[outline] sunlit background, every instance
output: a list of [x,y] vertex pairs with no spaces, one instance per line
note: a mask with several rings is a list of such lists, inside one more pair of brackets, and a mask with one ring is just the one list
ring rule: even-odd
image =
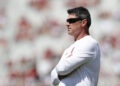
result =
[[92,20],[92,24],[90,28],[90,32],[93,37],[99,42],[101,49],[101,65],[100,76],[98,86],[120,86],[120,0],[0,0],[0,86],[52,86],[50,80],[50,73],[52,69],[57,63],[61,57],[61,56],[63,52],[69,45],[73,43],[73,38],[67,34],[66,26],[65,26],[67,15],[67,9],[72,8],[78,6],[84,6],[88,8],[91,14]]

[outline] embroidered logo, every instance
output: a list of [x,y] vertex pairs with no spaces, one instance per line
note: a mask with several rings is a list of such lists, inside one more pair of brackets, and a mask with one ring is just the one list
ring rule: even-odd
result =
[[67,56],[67,58],[72,56],[72,55],[74,48],[75,47],[73,47],[69,56]]

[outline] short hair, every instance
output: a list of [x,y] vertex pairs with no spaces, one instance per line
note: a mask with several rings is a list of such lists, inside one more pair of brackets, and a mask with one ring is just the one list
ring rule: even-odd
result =
[[88,30],[91,24],[91,17],[89,12],[87,8],[81,7],[78,7],[70,9],[67,10],[68,14],[75,14],[77,17],[83,19],[81,20],[86,19],[87,19],[87,32],[90,32]]

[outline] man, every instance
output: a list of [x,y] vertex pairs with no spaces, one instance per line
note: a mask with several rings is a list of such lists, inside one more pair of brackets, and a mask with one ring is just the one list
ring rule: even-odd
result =
[[68,12],[69,15],[68,16],[66,25],[68,29],[68,34],[73,36],[75,40],[75,41],[70,47],[65,50],[59,62],[56,66],[51,73],[51,80],[53,85],[56,86],[97,86],[98,79],[100,67],[100,51],[99,46],[96,40],[92,38],[89,34],[89,28],[91,24],[91,18],[89,12],[86,8],[82,7],[76,7],[78,8],[69,9]]

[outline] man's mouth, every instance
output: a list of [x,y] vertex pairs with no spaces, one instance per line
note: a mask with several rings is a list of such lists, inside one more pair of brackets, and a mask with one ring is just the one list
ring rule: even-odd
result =
[[68,32],[70,29],[72,28],[68,28]]

